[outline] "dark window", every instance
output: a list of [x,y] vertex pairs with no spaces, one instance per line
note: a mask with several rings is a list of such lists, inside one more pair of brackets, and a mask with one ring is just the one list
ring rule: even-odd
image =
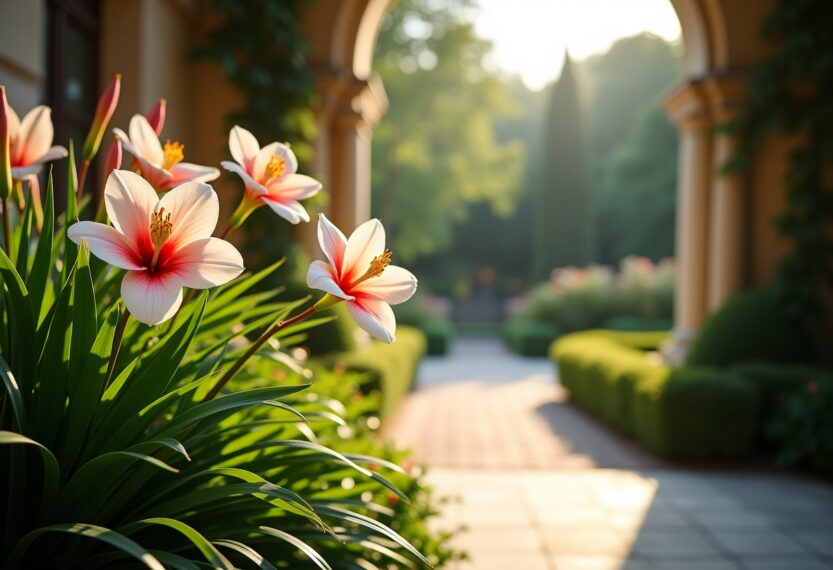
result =
[[[99,26],[99,0],[48,0],[48,31],[46,99],[52,108],[55,131],[55,143],[66,146],[73,140],[76,152],[80,152],[95,110],[98,94]],[[60,163],[55,171],[56,199],[63,203],[63,193],[57,190],[65,187],[66,173],[65,163]],[[95,176],[87,176],[86,191],[95,190],[98,182]]]

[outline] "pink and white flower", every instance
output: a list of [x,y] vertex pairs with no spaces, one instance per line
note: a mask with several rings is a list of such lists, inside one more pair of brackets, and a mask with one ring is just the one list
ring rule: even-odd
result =
[[224,168],[238,174],[244,181],[246,188],[244,201],[233,222],[237,225],[252,211],[261,205],[266,204],[280,216],[293,224],[310,221],[309,215],[299,201],[314,195],[322,188],[321,183],[311,177],[297,173],[298,165],[297,158],[288,145],[274,142],[262,148],[252,133],[236,125],[231,130],[229,137],[229,147],[232,155],[236,162],[225,161],[221,163]]
[[127,308],[137,320],[149,325],[156,325],[172,317],[181,305],[183,287],[203,289],[225,284],[244,270],[242,256],[229,242],[211,236],[218,222],[219,206],[217,195],[208,184],[192,181],[176,187],[159,199],[153,187],[144,179],[131,171],[115,170],[107,181],[104,194],[106,210],[113,226],[87,221],[76,222],[68,230],[68,237],[76,243],[86,242],[92,253],[113,266],[127,270],[121,286],[121,293]]
[[63,146],[53,146],[54,130],[51,118],[51,108],[41,105],[34,108],[26,114],[22,121],[11,107],[7,107],[7,116],[10,145],[10,161],[12,178],[16,180],[24,180],[28,177],[39,173],[44,163],[66,157],[68,153]]
[[385,248],[385,231],[379,219],[373,219],[359,226],[348,238],[321,213],[318,228],[318,240],[328,262],[317,260],[312,262],[308,270],[307,283],[309,287],[321,290],[336,298],[347,302],[348,311],[360,327],[379,340],[389,343],[394,342],[396,325],[394,314],[390,306],[402,303],[411,298],[417,287],[417,280],[412,273],[401,267],[390,265],[391,251]]
[[184,162],[184,145],[177,141],[166,141],[163,145],[154,129],[144,116],[137,114],[132,117],[129,127],[129,136],[120,129],[114,129],[114,133],[121,141],[125,150],[136,159],[141,174],[157,191],[164,191],[189,181],[208,182],[217,179],[220,173],[217,168]]

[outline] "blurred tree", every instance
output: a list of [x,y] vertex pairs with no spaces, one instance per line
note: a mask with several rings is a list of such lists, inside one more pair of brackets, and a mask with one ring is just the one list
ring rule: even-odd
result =
[[544,142],[543,182],[532,199],[535,208],[533,248],[533,274],[536,279],[546,279],[553,268],[574,265],[584,265],[591,261],[591,239],[592,231],[590,198],[584,179],[584,152],[582,140],[581,112],[578,90],[571,60],[566,52],[560,78],[551,89]]
[[659,98],[655,97],[643,104],[637,114],[625,140],[613,148],[607,161],[596,196],[598,218],[604,222],[598,224],[597,257],[600,262],[613,265],[629,255],[643,255],[655,261],[674,255],[677,163],[676,157],[677,133],[661,106]]
[[674,254],[676,192],[677,138],[662,109],[660,95],[676,82],[679,76],[679,46],[652,35],[644,33],[616,41],[608,52],[594,56],[579,64],[577,73],[586,94],[585,118],[587,159],[587,180],[593,203],[595,244],[595,261],[615,266],[626,255],[642,255],[657,260]]
[[[374,67],[383,79],[390,101],[388,113],[373,134],[373,212],[384,220],[396,254],[408,261],[451,246],[454,225],[467,217],[471,203],[485,200],[498,215],[506,216],[513,212],[515,201],[521,187],[524,158],[523,145],[518,141],[498,142],[495,135],[494,119],[514,112],[501,80],[484,70],[483,60],[490,47],[489,43],[476,37],[472,25],[461,16],[470,4],[469,0],[440,0],[432,2],[399,0],[386,17],[379,36]],[[496,240],[498,236],[491,234],[487,239]]]

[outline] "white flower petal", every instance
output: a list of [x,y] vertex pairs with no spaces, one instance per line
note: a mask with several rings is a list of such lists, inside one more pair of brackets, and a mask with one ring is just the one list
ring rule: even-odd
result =
[[318,233],[318,238],[320,246],[323,252],[336,272],[341,275],[347,240],[343,233],[333,224],[328,219],[322,212],[319,216]]
[[244,168],[235,162],[227,161],[222,161],[220,166],[231,172],[238,174],[244,182],[246,188],[256,195],[264,195],[268,193],[267,189],[252,178]]
[[229,148],[233,157],[239,164],[245,168],[250,168],[254,160],[260,149],[258,141],[250,131],[238,126],[234,126],[231,130],[229,136]]
[[168,171],[161,167],[153,164],[142,156],[137,156],[136,160],[139,164],[141,175],[156,191],[164,190],[170,187],[170,182],[172,178],[172,174]]
[[86,242],[91,253],[109,264],[122,269],[131,270],[139,270],[143,268],[136,263],[129,243],[124,236],[111,226],[89,221],[82,221],[74,224],[68,228],[67,235],[73,242],[79,245],[83,242]]
[[167,187],[174,187],[189,181],[208,182],[215,180],[220,176],[220,170],[214,167],[199,165],[185,162],[181,162],[173,166],[170,171],[172,177],[167,183]]
[[271,159],[275,157],[279,157],[284,159],[284,169],[279,179],[282,180],[297,171],[297,159],[291,149],[287,146],[281,143],[274,142],[260,149],[255,158],[251,171],[254,178],[259,181],[264,181],[266,167]]
[[162,165],[164,158],[164,153],[157,134],[143,115],[137,114],[131,118],[129,126],[130,141],[141,156],[151,163],[157,166]]
[[412,297],[417,288],[417,279],[409,270],[396,266],[388,266],[381,275],[367,279],[355,287],[363,296],[368,295],[392,305],[403,303]]
[[320,260],[315,260],[310,264],[306,280],[307,285],[312,288],[324,291],[342,299],[349,300],[353,300],[356,298],[351,295],[346,294],[339,286],[334,279],[333,274],[333,269],[327,264]]
[[210,237],[189,243],[174,254],[169,264],[165,265],[164,270],[173,272],[177,275],[184,286],[196,289],[204,289],[224,284],[238,276],[244,269],[242,256],[233,245],[222,239]]
[[29,166],[21,167],[11,167],[11,173],[13,180],[23,180],[29,176],[39,174],[43,167],[43,164],[39,163],[35,163]]
[[142,177],[132,172],[124,170],[114,170],[106,182],[105,191],[105,204],[108,215],[114,227],[125,236],[130,244],[136,249],[138,242],[149,241],[149,227],[151,215],[159,201],[156,193],[149,183]]
[[25,166],[33,163],[50,149],[54,135],[54,131],[51,118],[51,108],[40,105],[32,109],[23,119],[19,126],[16,139],[11,152],[11,163],[21,166]]
[[297,224],[302,221],[309,222],[309,215],[304,208],[299,202],[290,200],[288,201],[279,202],[269,198],[269,196],[261,196],[260,199],[268,206],[280,216],[293,224]]
[[381,255],[385,249],[385,231],[379,219],[372,219],[360,225],[347,240],[342,271],[342,276],[346,277],[357,278],[365,273],[374,257]]
[[219,202],[216,194],[210,185],[200,182],[187,182],[169,191],[158,203],[158,209],[164,208],[166,212],[170,213],[173,226],[169,240],[179,248],[193,241],[210,237],[216,227],[219,214]]
[[308,198],[316,194],[322,188],[322,184],[309,176],[296,174],[291,174],[285,178],[269,185],[268,190],[270,196],[280,197],[283,200],[289,199],[294,200],[300,200]]
[[124,277],[121,287],[121,294],[127,308],[138,321],[152,326],[164,322],[170,318],[176,313],[182,302],[182,284],[177,276],[172,273],[157,273],[153,274],[146,271],[130,271]]
[[44,163],[63,158],[67,157],[68,153],[67,149],[61,146],[56,145],[48,149],[46,153],[39,157],[36,162],[40,163]]
[[382,301],[373,299],[363,299],[347,302],[347,307],[350,314],[359,326],[369,334],[379,340],[388,343],[394,342],[395,338],[396,325],[394,313],[388,304]]
[[20,120],[17,114],[12,107],[7,105],[8,137],[9,135],[10,144],[13,145],[17,136],[19,132],[20,124]]

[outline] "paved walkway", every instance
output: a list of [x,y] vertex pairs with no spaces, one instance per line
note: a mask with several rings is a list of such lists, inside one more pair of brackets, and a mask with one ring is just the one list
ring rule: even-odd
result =
[[459,569],[498,570],[739,569],[762,570],[812,570],[833,567],[833,488],[825,483],[767,471],[682,469],[659,461],[571,406],[553,376],[553,367],[544,359],[521,359],[508,354],[497,340],[460,339],[449,357],[429,359],[422,366],[416,389],[387,427],[387,434],[415,451],[416,457],[430,466],[430,480],[440,494],[457,498],[434,524],[446,529],[464,525],[469,529],[456,542],[471,553],[471,560]]

